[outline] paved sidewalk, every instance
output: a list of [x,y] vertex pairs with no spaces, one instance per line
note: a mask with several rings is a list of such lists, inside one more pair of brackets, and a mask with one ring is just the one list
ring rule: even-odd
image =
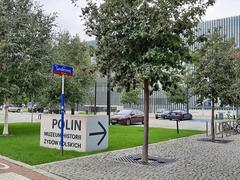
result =
[[[198,130],[205,131],[206,129],[206,122],[207,120],[191,120],[186,121],[187,120],[183,121],[179,121],[179,127],[180,131],[181,129]],[[155,119],[151,118],[149,122],[149,126],[152,127],[158,127],[165,128],[176,129],[176,121],[173,121],[165,119],[166,120],[159,119]]]
[[1,156],[0,157],[0,180],[52,180],[56,179],[57,180],[62,179],[59,177],[51,174],[42,170],[34,169],[35,168],[31,166],[5,157]]
[[104,153],[92,156],[79,158],[37,166],[37,167],[66,178],[70,180],[130,180],[220,180],[235,180],[240,179],[240,134],[223,139],[228,140],[224,143],[215,143],[203,141],[201,139],[206,137],[203,135],[198,135],[194,136],[155,144],[149,146],[149,154],[163,158],[172,159],[176,160],[175,162],[165,165],[157,167],[152,167],[144,165],[120,162],[114,158],[132,154],[141,154],[142,148],[138,147],[125,150]]

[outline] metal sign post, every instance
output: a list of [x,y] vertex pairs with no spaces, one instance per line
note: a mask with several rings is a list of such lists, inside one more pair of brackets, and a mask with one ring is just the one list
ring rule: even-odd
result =
[[62,76],[62,86],[61,101],[61,137],[60,141],[61,147],[61,153],[63,156],[63,148],[64,144],[63,140],[64,128],[64,108],[65,110],[64,105],[64,73]]
[[64,148],[64,115],[65,111],[64,100],[64,79],[65,75],[68,76],[73,76],[73,68],[69,66],[60,65],[56,64],[55,63],[52,67],[52,73],[54,74],[61,75],[62,77],[62,84],[61,101],[61,128],[60,143],[61,155],[63,155],[64,150],[63,146]]

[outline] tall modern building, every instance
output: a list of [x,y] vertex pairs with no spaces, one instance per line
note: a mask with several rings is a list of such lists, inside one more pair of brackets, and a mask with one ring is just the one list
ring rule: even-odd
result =
[[[197,35],[208,34],[213,32],[215,28],[219,29],[221,35],[226,37],[226,39],[234,38],[236,43],[237,47],[240,47],[240,16],[236,16],[232,17],[227,17],[227,18],[211,20],[200,23],[197,27],[198,30]],[[150,112],[156,112],[158,108],[159,109],[163,109],[162,108],[174,110],[177,109],[184,109],[186,108],[184,104],[178,104],[170,103],[167,99],[166,95],[164,91],[159,90],[159,91],[153,93],[150,98]],[[97,81],[97,105],[106,105],[106,100],[107,84],[105,79],[102,78]],[[115,106],[119,105],[123,105],[120,101],[121,97],[121,93],[116,92],[118,91],[114,91],[112,92],[111,93],[111,104]],[[189,107],[191,108],[195,106],[197,98],[195,97],[191,97],[189,103]],[[140,96],[141,102],[142,103],[134,108],[142,109],[143,111],[143,91]],[[123,106],[128,107],[128,104]]]
[[211,20],[200,23],[197,27],[197,29],[199,29],[198,35],[207,34],[212,33],[213,32],[215,28],[219,29],[221,35],[226,37],[226,39],[234,38],[236,43],[237,47],[240,47],[240,16],[232,16],[234,17],[230,17],[219,19]]

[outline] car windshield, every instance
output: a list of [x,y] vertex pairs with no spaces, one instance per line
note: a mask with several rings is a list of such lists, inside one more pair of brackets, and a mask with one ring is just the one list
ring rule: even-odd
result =
[[131,114],[132,110],[123,110],[119,112],[118,111],[117,115],[126,115]]

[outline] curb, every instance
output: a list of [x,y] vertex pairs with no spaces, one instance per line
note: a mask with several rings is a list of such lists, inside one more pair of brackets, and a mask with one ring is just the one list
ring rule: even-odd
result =
[[8,161],[14,164],[27,168],[33,171],[41,174],[53,179],[58,180],[66,180],[66,179],[56,175],[48,172],[41,169],[36,168],[38,167],[32,166],[31,166],[22,162],[11,159],[5,156],[0,155],[0,158],[4,160]]

